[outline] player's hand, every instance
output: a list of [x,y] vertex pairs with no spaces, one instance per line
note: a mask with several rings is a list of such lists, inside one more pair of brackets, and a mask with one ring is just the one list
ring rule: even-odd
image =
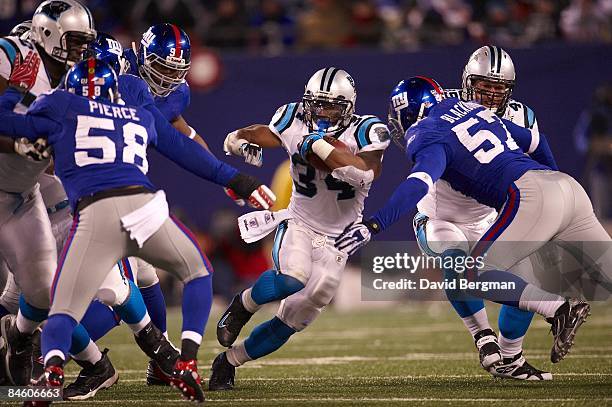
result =
[[244,199],[251,206],[257,209],[268,209],[276,202],[276,197],[273,192],[256,178],[250,175],[239,173],[227,183],[227,188],[232,189],[238,198]]
[[247,142],[242,144],[239,149],[240,149],[240,155],[244,157],[246,163],[257,167],[261,167],[263,163],[263,148],[256,144]]
[[47,144],[47,140],[42,138],[37,139],[34,143],[30,142],[27,138],[20,138],[15,140],[14,145],[14,149],[17,154],[23,157],[33,161],[41,161],[45,160],[49,158],[51,153],[51,147]]
[[224,191],[228,197],[232,199],[238,206],[244,206],[246,205],[246,201],[238,196],[231,188],[224,187]]
[[311,133],[305,137],[298,145],[299,155],[307,162],[307,156],[312,150],[312,146],[315,141],[323,139],[324,135],[320,133]]
[[17,87],[25,91],[29,91],[35,84],[41,60],[37,53],[33,51],[30,51],[22,62],[22,55],[18,55],[15,59],[12,71],[8,81],[11,86]]
[[344,229],[344,230],[335,240],[335,247],[339,250],[349,255],[353,255],[359,249],[367,244],[371,239],[372,233],[366,224],[362,222],[358,223],[352,223]]
[[405,150],[406,146],[405,139],[405,132],[401,124],[398,120],[393,118],[389,118],[387,126],[389,130],[391,139],[395,142],[395,144],[403,150]]

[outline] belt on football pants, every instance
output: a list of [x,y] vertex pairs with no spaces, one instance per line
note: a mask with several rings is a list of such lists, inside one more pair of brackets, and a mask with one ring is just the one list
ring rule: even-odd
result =
[[69,199],[68,201],[67,199],[60,202],[55,205],[48,207],[47,206],[47,211],[48,215],[58,212],[63,209],[69,206]]
[[133,195],[143,193],[154,193],[150,189],[143,186],[128,186],[124,187],[116,188],[109,189],[89,195],[83,197],[78,201],[75,212],[77,213],[93,203],[100,200],[113,197]]

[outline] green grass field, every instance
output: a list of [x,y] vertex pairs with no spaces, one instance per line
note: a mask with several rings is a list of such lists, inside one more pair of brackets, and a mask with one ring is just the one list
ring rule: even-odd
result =
[[[207,402],[222,406],[351,405],[474,405],[509,402],[513,405],[612,405],[612,303],[595,305],[592,315],[579,333],[576,344],[569,356],[559,364],[552,365],[549,360],[551,338],[548,325],[540,318],[536,318],[526,338],[526,357],[537,367],[551,370],[555,377],[553,382],[524,382],[494,379],[480,368],[473,344],[461,323],[446,303],[420,303],[373,310],[339,313],[331,309],[323,313],[313,326],[295,336],[277,353],[237,369],[236,390],[225,392],[206,392]],[[145,386],[144,375],[147,361],[133,342],[127,327],[121,326],[101,341],[99,345],[111,348],[109,355],[120,374],[119,382],[113,388],[99,393],[94,401],[78,402],[79,405],[159,406],[186,405],[172,388]],[[211,360],[221,349],[214,336],[215,312],[199,354],[201,373],[208,377]],[[178,335],[180,322],[178,310],[169,313],[170,331],[174,338]],[[256,323],[269,317],[274,309],[260,311],[257,320],[248,324],[246,332]],[[70,382],[78,371],[72,363],[67,371]],[[492,323],[497,316],[497,307],[490,306],[488,310]]]

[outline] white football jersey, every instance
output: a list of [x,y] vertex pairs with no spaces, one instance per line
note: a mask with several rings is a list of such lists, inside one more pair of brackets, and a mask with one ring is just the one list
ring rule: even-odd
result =
[[[350,223],[360,221],[370,185],[359,188],[352,186],[333,177],[328,173],[316,169],[304,161],[299,154],[298,144],[311,132],[303,119],[303,107],[301,103],[291,103],[278,108],[269,125],[270,130],[280,139],[291,160],[290,170],[293,181],[293,188],[290,203],[288,208],[292,215],[307,225],[316,232],[330,236],[338,236]],[[352,153],[356,153],[386,149],[390,142],[389,132],[385,124],[375,116],[368,115],[364,116],[354,115],[349,126],[337,135],[338,139],[348,146]]]
[[[495,210],[453,189],[450,184],[443,179],[439,179],[429,190],[427,195],[417,204],[418,211],[433,219],[438,219],[456,223],[478,223],[490,219]],[[521,102],[511,99],[509,102],[503,117],[520,126],[530,129],[532,133],[532,143],[528,152],[532,152],[538,147],[539,137],[537,122],[533,110]],[[461,98],[461,89],[445,89],[445,96]]]
[[[15,154],[0,154],[0,190],[15,193],[22,193],[29,190],[35,186],[40,175],[49,165],[50,159],[39,162],[32,161]],[[30,41],[12,36],[0,38],[0,75],[8,80],[10,76],[15,58],[20,54],[23,60],[31,50],[38,54],[36,47]],[[30,105],[39,95],[52,89],[46,70],[41,61],[34,86],[16,103],[13,111],[19,113],[25,113]]]

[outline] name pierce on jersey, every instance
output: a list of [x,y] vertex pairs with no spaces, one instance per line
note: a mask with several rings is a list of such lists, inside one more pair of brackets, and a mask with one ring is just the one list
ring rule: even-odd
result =
[[89,101],[89,107],[90,113],[95,113],[103,115],[112,118],[131,120],[139,122],[140,118],[137,116],[137,112],[135,108],[128,107],[114,106],[109,105],[93,101]]

